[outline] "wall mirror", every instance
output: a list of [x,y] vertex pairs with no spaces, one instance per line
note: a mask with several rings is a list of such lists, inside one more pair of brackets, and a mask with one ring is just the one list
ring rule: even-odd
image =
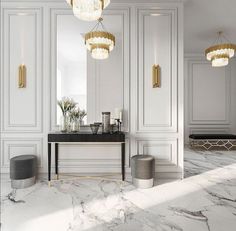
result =
[[[101,112],[106,111],[113,113],[115,108],[124,108],[124,88],[124,72],[123,57],[124,49],[123,38],[124,34],[123,21],[123,16],[110,14],[103,16],[103,22],[106,29],[115,35],[116,39],[116,45],[114,49],[110,54],[109,58],[104,60],[96,60],[91,57],[90,53],[86,48],[84,42],[84,34],[90,31],[95,26],[96,22],[86,22],[80,20],[71,14],[65,14],[57,16],[56,24],[57,28],[57,61],[56,82],[57,100],[59,100],[63,97],[70,97],[76,102],[80,108],[86,110],[87,114],[84,120],[85,124],[101,121]],[[57,124],[59,124],[61,115],[61,111],[59,107],[57,107]]]

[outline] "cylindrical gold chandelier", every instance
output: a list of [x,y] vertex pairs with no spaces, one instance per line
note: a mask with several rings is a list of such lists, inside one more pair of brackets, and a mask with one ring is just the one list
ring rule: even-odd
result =
[[[87,48],[91,53],[91,56],[95,59],[107,59],[109,56],[109,54],[113,49],[115,45],[115,36],[112,34],[106,31],[102,23],[102,18],[99,18],[98,22],[92,31],[89,32],[85,34],[85,44]],[[101,26],[102,30],[99,30],[99,26]]]
[[[229,61],[229,59],[233,57],[235,53],[236,49],[236,45],[229,42],[222,34],[222,32],[218,32],[218,37],[216,43],[214,44],[217,44],[210,47],[205,50],[205,53],[207,60],[211,61],[213,67],[219,67],[228,65]],[[225,38],[226,42],[223,41],[223,38]]]
[[110,0],[66,0],[71,6],[73,10],[74,15],[80,19],[82,20],[89,21],[93,21],[98,19],[101,17],[103,9],[104,9],[110,4]]

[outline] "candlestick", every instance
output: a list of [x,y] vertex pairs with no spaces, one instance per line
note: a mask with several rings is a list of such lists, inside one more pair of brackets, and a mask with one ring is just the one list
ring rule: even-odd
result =
[[118,129],[118,133],[122,132],[121,131],[121,127],[122,121],[119,119],[115,119],[117,122]]

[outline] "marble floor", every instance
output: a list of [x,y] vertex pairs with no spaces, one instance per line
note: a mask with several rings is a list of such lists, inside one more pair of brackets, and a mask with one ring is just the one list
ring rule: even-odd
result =
[[2,180],[1,201],[1,231],[8,231],[113,231],[137,231],[141,230],[148,231],[158,230],[163,231],[236,231],[236,151],[223,152],[217,151],[212,152],[208,151],[200,151],[196,152],[186,148],[185,153],[185,180],[166,183],[158,182],[156,186],[150,189],[136,189],[129,183],[122,183],[118,181],[97,180],[91,179],[64,180],[54,183],[52,187],[48,187],[46,181],[40,181],[34,186],[26,189],[11,191],[9,180]]

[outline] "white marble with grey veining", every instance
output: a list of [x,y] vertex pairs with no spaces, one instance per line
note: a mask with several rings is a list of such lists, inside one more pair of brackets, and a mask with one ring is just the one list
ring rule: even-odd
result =
[[124,183],[117,181],[86,179],[63,180],[58,182],[54,182],[52,187],[48,187],[46,181],[40,181],[32,187],[15,191],[10,188],[10,182],[7,178],[2,180],[1,195],[1,231],[8,231],[96,231],[130,231],[137,230],[151,231],[155,230],[160,231],[236,231],[236,151],[194,151],[186,148],[185,153],[185,179],[169,183],[157,182],[156,186],[150,189],[136,189],[129,183]]

